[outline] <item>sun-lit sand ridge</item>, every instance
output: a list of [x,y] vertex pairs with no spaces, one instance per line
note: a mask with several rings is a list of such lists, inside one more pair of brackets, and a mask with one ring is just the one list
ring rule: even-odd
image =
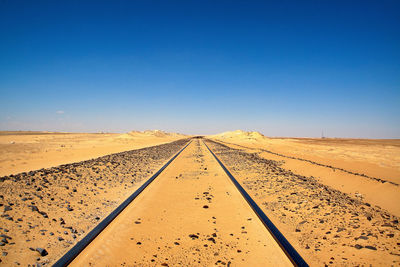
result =
[[149,131],[133,131],[125,134],[107,133],[70,133],[48,132],[0,132],[0,176],[12,174],[69,163],[90,159],[105,155],[169,142],[186,137],[184,135],[175,133],[169,133],[158,130]]

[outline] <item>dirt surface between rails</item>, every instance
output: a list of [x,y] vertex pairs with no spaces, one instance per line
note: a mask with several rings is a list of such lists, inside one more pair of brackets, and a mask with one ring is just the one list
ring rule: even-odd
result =
[[[0,207],[1,211],[0,222],[0,248],[2,253],[0,257],[1,264],[10,265],[20,265],[53,263],[113,210],[181,148],[186,144],[189,140],[180,140],[174,142],[157,146],[113,154],[95,159],[61,166],[8,176],[0,177]],[[38,248],[44,248],[48,254],[42,252],[34,251]]]
[[365,202],[361,199],[349,195],[322,184],[312,177],[301,176],[281,167],[284,162],[264,159],[255,153],[247,153],[215,142],[207,141],[207,143],[247,191],[305,259],[311,265],[319,266],[324,264],[331,265],[353,266],[362,265],[400,265],[400,235],[399,218],[380,208]]
[[75,260],[70,266],[87,266],[91,265],[102,266],[120,265],[125,266],[227,266],[291,266],[290,261],[269,233],[211,154],[207,149],[202,141],[195,140],[142,192]]

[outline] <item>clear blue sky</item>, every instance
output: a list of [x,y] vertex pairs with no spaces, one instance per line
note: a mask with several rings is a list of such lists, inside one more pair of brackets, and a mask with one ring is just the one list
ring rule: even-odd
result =
[[234,129],[256,130],[270,136],[320,136],[322,129],[327,137],[400,138],[400,1],[140,1],[22,1],[0,0],[0,130],[108,131],[123,132],[131,130],[160,129],[191,134],[210,134]]

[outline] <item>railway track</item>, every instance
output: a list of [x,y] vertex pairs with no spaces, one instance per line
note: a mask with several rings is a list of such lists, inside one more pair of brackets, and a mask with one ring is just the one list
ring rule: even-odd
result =
[[76,266],[94,264],[104,265],[117,264],[135,265],[140,263],[159,264],[166,266],[170,264],[199,265],[219,264],[228,266],[234,263],[263,266],[276,264],[283,265],[307,266],[307,264],[252,199],[202,139],[194,139],[188,143],[134,193],[61,258],[53,266]]

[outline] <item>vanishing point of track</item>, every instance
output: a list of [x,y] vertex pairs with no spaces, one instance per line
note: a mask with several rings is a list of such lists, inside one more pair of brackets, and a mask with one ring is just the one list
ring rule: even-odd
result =
[[[192,142],[191,140],[178,152],[159,170],[109,215],[104,219],[91,231],[54,264],[54,266],[65,266],[69,264],[99,236],[103,231],[105,229],[129,206],[134,205],[133,201],[174,161]],[[215,159],[224,172],[230,179],[253,212],[255,213],[262,224],[268,231],[283,252],[291,263],[296,266],[307,266],[307,264],[287,240],[274,225],[256,203],[249,195],[246,191],[234,177],[205,142],[203,142],[201,138],[197,138],[199,144],[201,142]]]

